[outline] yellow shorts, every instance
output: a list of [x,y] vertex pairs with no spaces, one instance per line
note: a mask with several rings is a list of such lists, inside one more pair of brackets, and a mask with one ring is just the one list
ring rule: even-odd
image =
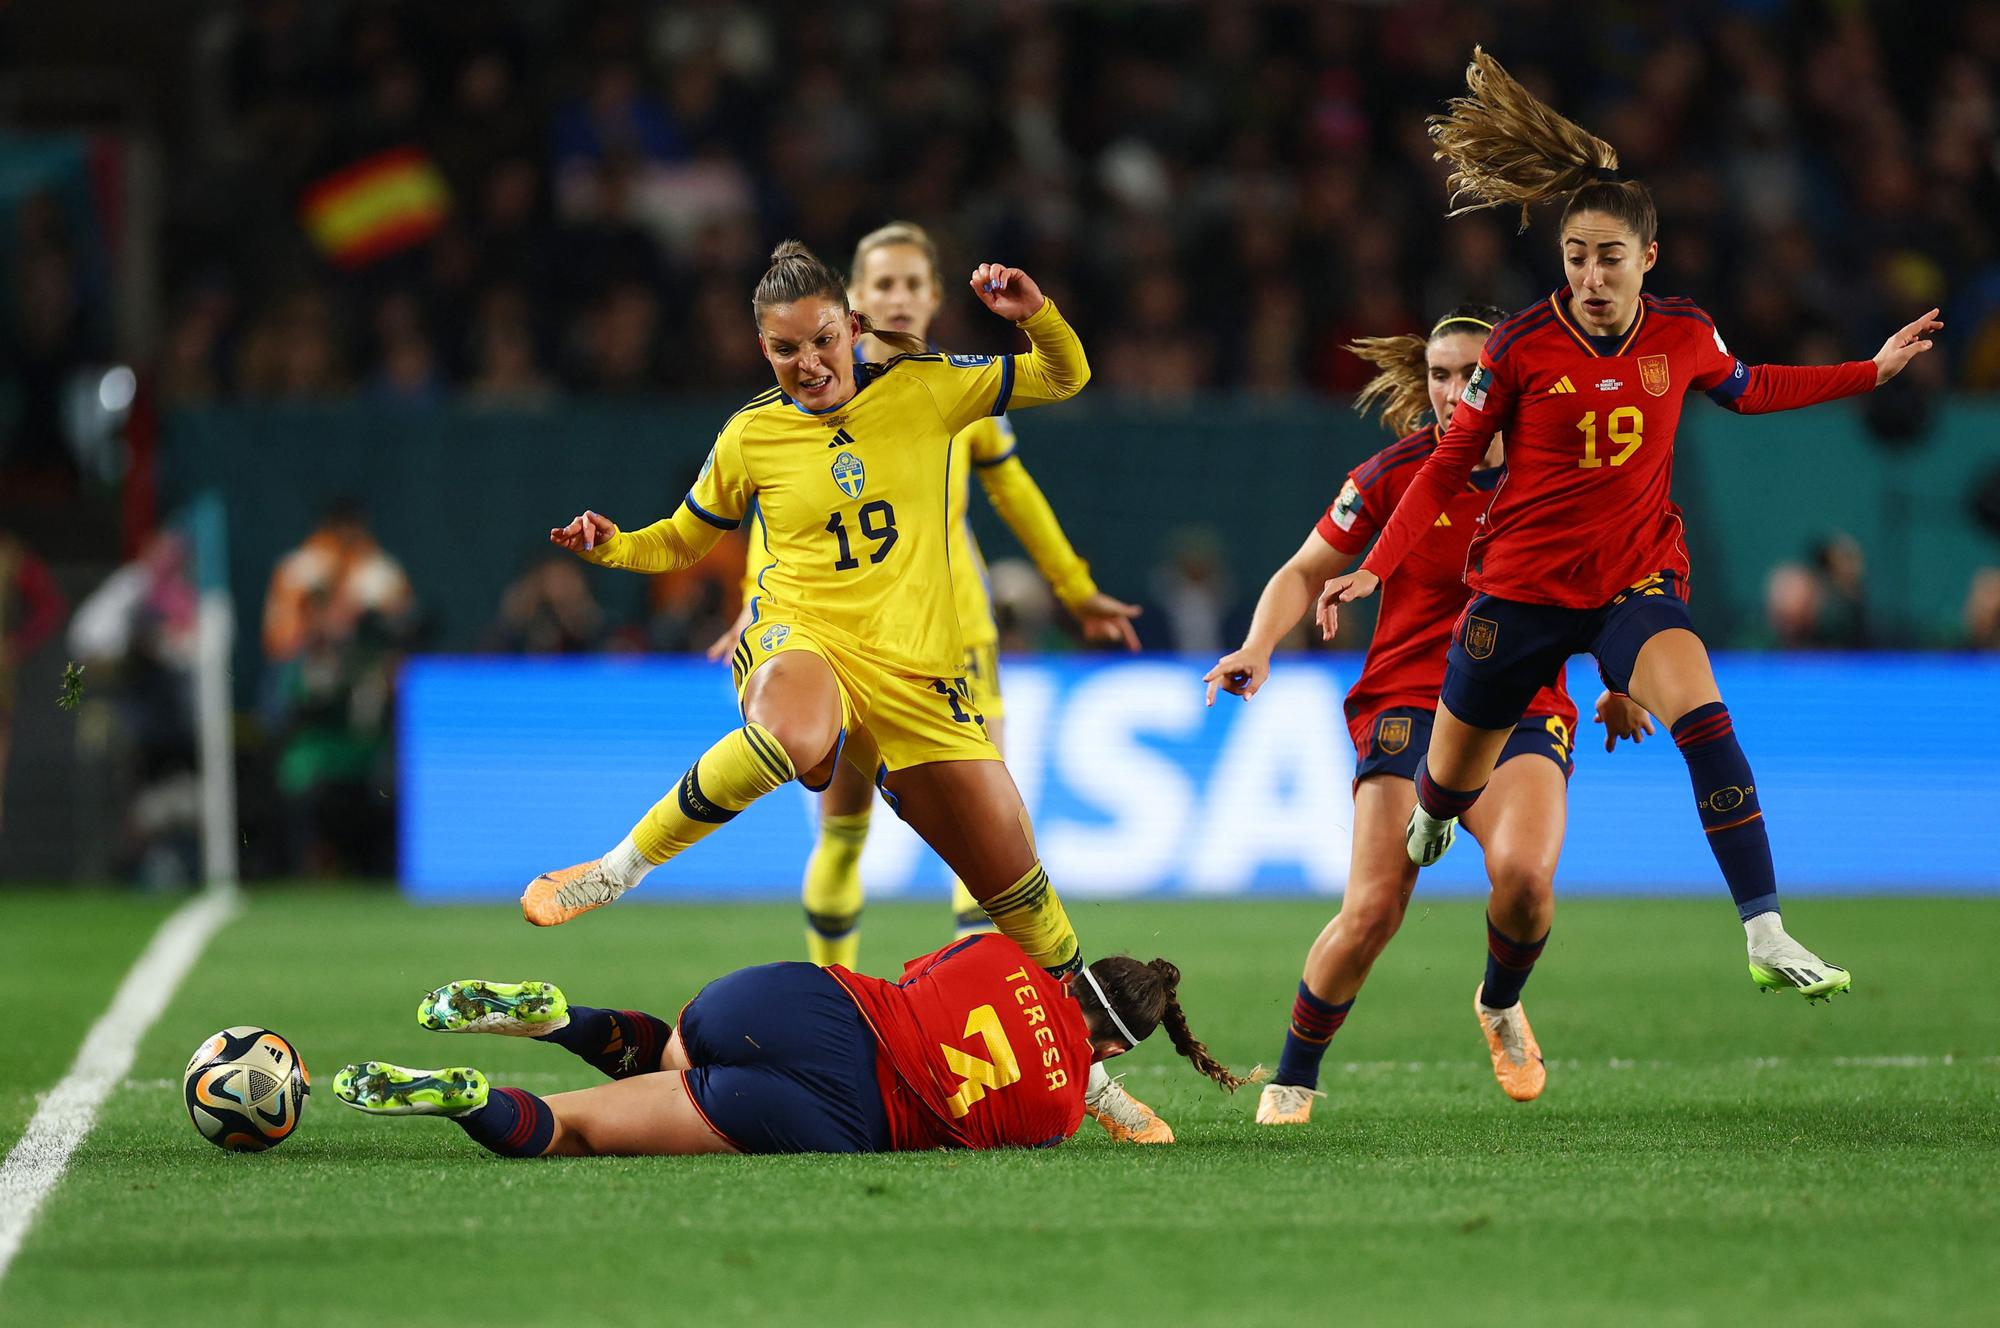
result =
[[823,658],[832,670],[841,700],[846,758],[873,776],[935,761],[1001,759],[986,733],[984,715],[975,703],[971,686],[963,675],[937,678],[916,677],[892,673],[854,653],[812,636],[809,629],[777,621],[758,621],[747,630],[732,656],[732,672],[740,699],[752,674],[767,660],[786,651],[804,650]]
[[1001,691],[996,641],[989,640],[983,643],[968,644],[965,657],[965,675],[971,689],[971,697],[978,710],[990,720],[1004,719],[1004,705]]

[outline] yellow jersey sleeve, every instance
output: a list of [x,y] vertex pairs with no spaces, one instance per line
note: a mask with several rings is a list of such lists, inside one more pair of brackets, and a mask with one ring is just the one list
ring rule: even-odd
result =
[[1064,607],[1073,612],[1098,591],[1087,564],[1073,548],[1042,491],[1016,455],[1012,425],[1003,417],[978,422],[960,436],[970,442],[972,465],[992,506],[1023,546]]
[[896,366],[913,375],[928,389],[948,432],[956,434],[981,418],[1003,415],[1008,409],[1048,404],[1072,397],[1089,381],[1090,369],[1081,343],[1052,300],[1046,300],[1039,311],[1017,324],[1030,340],[1030,352],[1000,356],[952,355],[899,357]]
[[595,565],[649,573],[671,572],[695,564],[714,547],[724,532],[738,528],[754,500],[756,491],[743,464],[739,436],[734,428],[726,428],[715,443],[695,483],[671,517],[638,530],[623,530],[599,547],[581,555]]

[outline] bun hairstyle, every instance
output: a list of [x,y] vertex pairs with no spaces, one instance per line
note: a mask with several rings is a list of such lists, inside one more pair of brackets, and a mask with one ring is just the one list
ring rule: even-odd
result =
[[1416,431],[1430,412],[1426,353],[1430,340],[1462,332],[1483,337],[1508,314],[1492,304],[1467,303],[1454,307],[1435,324],[1428,337],[1415,335],[1359,338],[1344,348],[1376,367],[1378,372],[1357,394],[1354,407],[1361,415],[1379,407],[1382,422],[1400,436]]
[[[844,313],[851,312],[844,282],[800,240],[784,240],[773,250],[767,270],[759,280],[753,294],[753,316],[758,317],[768,308],[818,298],[836,303]],[[910,334],[875,328],[866,315],[860,315],[861,334],[872,335],[901,353],[920,353],[927,349],[922,339]]]
[[[1173,963],[1158,957],[1145,964],[1129,956],[1114,956],[1094,961],[1088,969],[1116,1009],[1118,1019],[1140,1041],[1163,1025],[1177,1053],[1189,1060],[1199,1072],[1231,1092],[1254,1079],[1235,1074],[1213,1058],[1204,1045],[1192,1036],[1176,995],[1181,973]],[[1078,1000],[1093,1037],[1121,1036],[1089,981],[1073,983],[1071,992]]]
[[1635,231],[1643,248],[1657,237],[1657,210],[1649,191],[1639,181],[1619,179],[1617,150],[1541,102],[1479,46],[1475,47],[1466,74],[1467,94],[1448,101],[1446,113],[1427,120],[1435,158],[1449,164],[1450,217],[1488,207],[1520,205],[1522,230],[1526,230],[1532,205],[1565,198],[1563,221],[1582,211],[1604,212]]

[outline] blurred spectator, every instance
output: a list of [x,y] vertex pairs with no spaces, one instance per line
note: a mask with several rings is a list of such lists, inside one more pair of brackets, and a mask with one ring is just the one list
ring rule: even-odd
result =
[[592,596],[584,564],[566,552],[546,555],[508,586],[503,594],[499,614],[486,633],[485,648],[494,651],[521,654],[568,654],[595,650],[605,641],[605,614]]
[[1071,648],[1073,643],[1065,636],[1058,622],[1058,609],[1048,583],[1028,560],[1016,556],[993,560],[988,567],[988,584],[999,634],[1000,653],[1053,653]]
[[44,563],[22,541],[8,531],[0,530],[0,823],[4,823],[4,798],[19,666],[59,627],[67,604]]
[[742,605],[742,593],[739,569],[743,568],[748,543],[740,531],[725,532],[716,546],[701,562],[680,571],[649,578],[645,643],[648,649],[664,652],[702,651],[733,623]]
[[290,661],[312,642],[344,642],[355,634],[361,618],[376,615],[398,633],[406,628],[414,614],[414,597],[402,567],[375,542],[358,501],[339,497],[330,504],[319,525],[300,547],[285,556],[274,569],[266,598],[262,637],[267,658],[274,662]]
[[1765,586],[1765,623],[1752,643],[1762,647],[1790,650],[1835,649],[1863,649],[1873,643],[1865,597],[1866,570],[1860,545],[1844,532],[1835,532],[1815,545],[1807,563],[1781,563],[1768,573]]
[[193,690],[198,604],[185,538],[174,532],[155,535],[135,561],[118,569],[77,608],[68,633],[69,650],[88,667],[89,685],[77,726],[79,746],[95,792],[116,800],[110,816],[122,829],[108,870],[137,877],[148,888],[182,887],[200,878],[200,802]]
[[1984,567],[1975,572],[1970,582],[1962,617],[1963,643],[1969,649],[1985,651],[2000,650],[2000,567]]
[[358,504],[343,499],[332,506],[318,528],[274,570],[266,600],[264,643],[267,657],[275,666],[271,681],[273,725],[281,741],[276,784],[287,809],[294,868],[313,874],[343,872],[378,875],[391,869],[393,830],[389,801],[392,686],[396,662],[415,625],[415,600],[401,566],[372,539]]
[[[1169,539],[1167,556],[1153,571],[1150,600],[1139,627],[1149,647],[1195,656],[1220,654],[1242,636],[1234,619],[1240,615],[1233,596],[1221,541],[1214,531],[1206,527],[1192,526],[1176,530]],[[1165,632],[1165,640],[1152,639],[1146,628]]]

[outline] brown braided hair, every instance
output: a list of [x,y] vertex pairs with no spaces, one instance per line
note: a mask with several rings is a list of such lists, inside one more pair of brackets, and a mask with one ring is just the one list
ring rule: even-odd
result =
[[[842,280],[800,240],[784,240],[773,250],[768,268],[758,282],[753,295],[753,318],[768,308],[814,298],[823,298],[838,304],[843,313],[852,313]],[[866,315],[858,315],[862,335],[874,336],[900,353],[923,353],[927,348],[922,339],[912,334],[875,328]]]
[[1639,181],[1618,179],[1618,151],[1540,101],[1481,47],[1475,47],[1466,73],[1467,95],[1449,100],[1446,113],[1427,119],[1428,134],[1435,145],[1434,157],[1452,167],[1447,183],[1453,216],[1484,208],[1519,204],[1522,230],[1527,230],[1531,205],[1566,197],[1563,221],[1582,211],[1600,212],[1617,219],[1638,234],[1641,247],[1652,244],[1658,229],[1657,209],[1649,191]]
[[[1231,1093],[1254,1078],[1236,1075],[1210,1054],[1206,1046],[1192,1036],[1176,993],[1182,976],[1176,966],[1162,957],[1143,963],[1129,956],[1113,956],[1095,961],[1089,967],[1128,1030],[1141,1041],[1163,1025],[1177,1053],[1188,1059],[1198,1071]],[[1072,993],[1078,1000],[1093,1038],[1121,1036],[1088,981],[1072,983]]]
[[1357,394],[1354,405],[1357,412],[1365,415],[1379,404],[1381,420],[1400,437],[1415,431],[1430,412],[1427,355],[1428,342],[1441,336],[1464,332],[1483,337],[1508,314],[1493,305],[1466,302],[1452,309],[1434,325],[1428,337],[1412,334],[1399,336],[1358,338],[1344,347],[1379,370]]

